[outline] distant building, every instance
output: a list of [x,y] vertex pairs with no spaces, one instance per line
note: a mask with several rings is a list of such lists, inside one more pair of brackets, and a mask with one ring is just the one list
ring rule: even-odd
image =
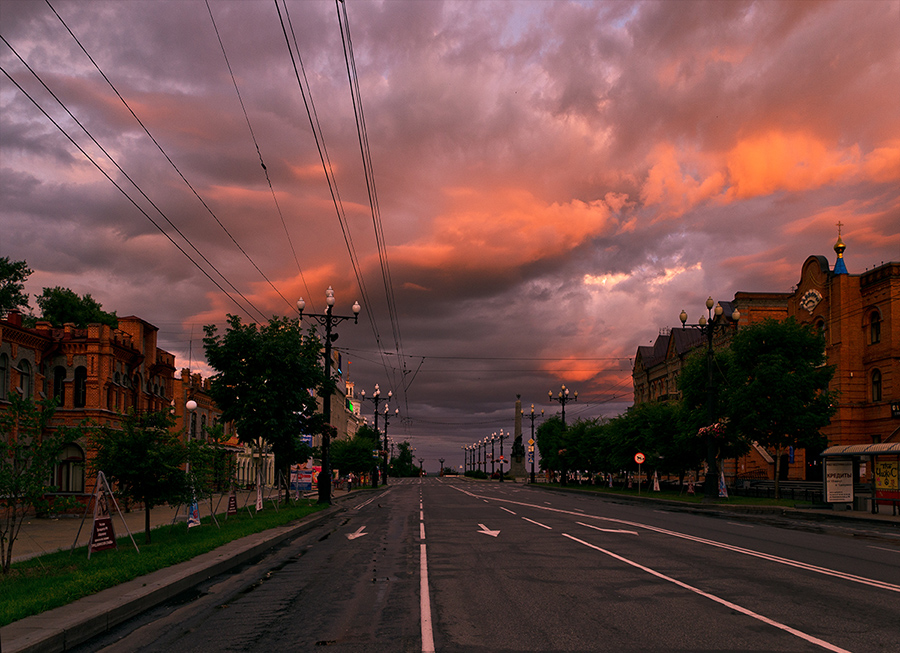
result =
[[[118,318],[118,329],[94,323],[81,330],[70,324],[57,329],[47,322],[38,322],[34,328],[24,327],[21,313],[13,311],[0,321],[0,410],[5,410],[12,392],[26,398],[58,397],[59,404],[51,424],[51,429],[64,425],[76,426],[86,419],[102,425],[119,426],[126,410],[149,411],[168,410],[174,397],[174,355],[157,347],[157,327],[135,316]],[[78,441],[67,443],[55,468],[53,482],[62,494],[83,496],[93,491],[94,479],[86,477],[85,468],[92,454],[87,442]]]
[[[837,258],[833,269],[825,256],[809,256],[803,264],[796,289],[788,293],[737,292],[731,302],[722,302],[725,315],[730,315],[736,307],[741,313],[738,328],[770,318],[783,319],[792,316],[801,323],[815,325],[825,333],[827,361],[837,369],[830,388],[839,392],[837,412],[824,430],[829,446],[900,442],[900,262],[884,263],[861,274],[849,274],[843,256],[846,248],[840,237],[834,247]],[[678,380],[686,358],[695,350],[707,345],[698,332],[675,327],[659,335],[653,346],[638,347],[633,372],[634,404],[679,399]],[[732,478],[751,477],[773,478],[775,465],[771,453],[757,446],[747,456],[725,464],[726,474]],[[821,480],[820,451],[799,450],[785,455],[783,477],[798,480]],[[732,333],[718,334],[714,347],[728,346]],[[856,468],[857,480],[868,480],[872,471]]]

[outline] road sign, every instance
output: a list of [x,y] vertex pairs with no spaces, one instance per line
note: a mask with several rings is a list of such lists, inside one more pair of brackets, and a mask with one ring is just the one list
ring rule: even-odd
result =
[[639,452],[635,454],[634,459],[636,463],[641,464],[645,461],[645,457],[644,454]]
[[529,439],[528,442],[529,445],[534,445],[535,443],[534,439]]

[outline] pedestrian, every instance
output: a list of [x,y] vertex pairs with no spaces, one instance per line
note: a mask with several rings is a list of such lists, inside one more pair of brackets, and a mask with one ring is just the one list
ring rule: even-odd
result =
[[354,476],[353,473],[350,473],[347,478],[347,488],[348,492],[352,490],[352,485],[354,480]]

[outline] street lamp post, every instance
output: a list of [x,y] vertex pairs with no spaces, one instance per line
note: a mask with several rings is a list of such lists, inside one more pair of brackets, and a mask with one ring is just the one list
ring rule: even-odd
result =
[[[698,330],[707,338],[707,410],[709,426],[714,423],[716,412],[714,404],[716,395],[714,381],[714,358],[713,341],[716,330],[725,331],[736,328],[741,314],[736,308],[730,317],[730,322],[723,319],[724,308],[710,297],[706,300],[706,306],[708,310],[708,318],[701,316],[697,324],[686,324],[688,315],[683,309],[679,316],[683,329],[689,328]],[[707,473],[704,483],[704,499],[715,501],[718,496],[718,480],[717,449],[712,430],[708,429],[706,433],[707,459]]]
[[425,476],[424,469],[424,459],[422,458],[418,458],[418,460],[420,464],[420,476]]
[[[564,430],[567,428],[565,413],[565,405],[571,401],[577,401],[578,394],[576,390],[570,398],[569,389],[562,385],[557,397],[553,396],[552,390],[547,393],[551,402],[556,401],[561,405],[561,413]],[[559,450],[563,468],[560,475],[560,485],[565,486],[567,483],[567,476],[568,472],[565,460],[565,449]]]
[[504,436],[502,428],[499,433],[500,451],[500,476],[499,481],[502,482],[504,481],[504,472],[503,468],[504,464],[503,441],[507,436]]
[[385,405],[384,416],[384,440],[383,463],[383,484],[387,486],[388,470],[388,429],[389,421],[391,417],[399,416],[399,408],[395,409],[393,416],[388,411],[388,407]]
[[489,440],[491,445],[491,479],[495,473],[495,449],[494,444],[497,439],[497,434],[493,433]]
[[[379,431],[378,427],[379,407],[381,401],[389,402],[392,396],[392,391],[389,390],[386,398],[382,398],[379,385],[376,383],[372,397],[367,397],[364,389],[360,393],[360,397],[362,401],[368,400],[374,402],[374,421],[375,419],[374,429],[377,437]],[[373,489],[378,487],[378,471],[377,466],[373,472],[372,485]],[[386,482],[386,462],[383,472]],[[387,410],[387,405],[384,409]]]
[[[523,409],[522,416],[530,420],[531,424],[531,437],[529,443],[528,452],[531,459],[531,477],[530,481],[532,484],[536,482],[535,475],[535,445],[534,437],[535,433],[534,428],[535,419],[539,416],[535,413],[534,404],[531,404],[531,408],[530,413],[526,414]],[[544,410],[541,408],[540,416],[544,416]]]
[[444,468],[443,466],[444,462],[444,458],[439,458],[440,467],[439,476],[443,477],[441,476],[445,475],[443,473]]
[[564,385],[562,385],[557,397],[554,398],[552,390],[548,392],[549,399],[551,403],[555,401],[561,405],[561,415],[564,426],[566,425],[565,406],[571,401],[577,401],[578,393],[576,390],[570,397],[569,389]]
[[[324,360],[325,364],[325,380],[323,388],[323,416],[325,423],[325,428],[322,435],[322,469],[318,481],[318,504],[331,504],[331,479],[330,442],[332,431],[336,431],[331,423],[331,397],[333,392],[331,387],[332,349],[332,343],[338,338],[338,334],[333,332],[333,327],[346,320],[352,319],[356,325],[361,308],[357,300],[352,306],[353,316],[342,316],[333,314],[333,308],[335,301],[333,289],[330,285],[326,292],[326,312],[322,314],[306,314],[325,328]],[[304,314],[305,302],[302,297],[296,302],[301,321]]]

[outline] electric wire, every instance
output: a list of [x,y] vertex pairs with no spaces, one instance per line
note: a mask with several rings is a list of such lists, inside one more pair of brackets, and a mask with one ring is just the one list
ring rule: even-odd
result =
[[[238,249],[277,294],[292,308],[293,304],[286,299],[238,242],[188,180],[146,126],[140,119],[109,78],[100,67],[68,25],[51,4],[49,0],[45,0],[46,3],[83,52],[146,134],[210,215]],[[237,290],[229,281],[229,285],[236,291]]]
[[[0,70],[35,106],[85,157],[105,177],[171,242],[179,251],[247,316],[251,317],[250,312],[243,306],[225,289],[164,230],[108,173],[83,149],[43,107],[16,81],[6,69],[0,66]],[[0,35],[1,39],[12,49],[6,39]],[[242,298],[258,311],[242,294]]]
[[[260,150],[259,144],[256,137],[230,62],[210,5],[208,0],[206,0],[206,6],[227,67],[252,140],[267,182],[289,246],[298,269],[299,274],[307,295],[311,295],[306,281],[282,211],[280,206]],[[315,303],[310,298],[311,306],[315,311]],[[274,290],[274,285],[269,281]]]
[[[159,214],[207,265],[219,275],[225,283],[251,307],[265,322],[266,316],[224,276],[212,262],[207,259],[191,241],[146,194],[141,187],[137,184],[50,88],[46,84],[17,51],[1,34],[0,38],[33,76],[82,130],[97,147]],[[38,102],[20,86],[4,68],[4,73],[53,124],[117,187],[163,234],[175,245],[175,242],[134,200],[125,190],[121,188],[85,150],[41,107]],[[243,307],[218,283],[214,281],[215,285],[233,300],[249,318],[252,314]],[[193,258],[188,257],[198,268],[202,269]],[[213,280],[211,276],[204,271],[207,277]]]
[[[335,0],[343,45],[344,56],[357,130],[357,134],[363,163],[364,174],[376,240],[376,247],[381,268],[386,300],[396,351],[402,355],[402,343],[395,297],[388,260],[378,199],[373,166],[358,75],[353,48],[349,20],[345,3],[340,0]],[[401,383],[401,388],[408,403],[406,396],[407,383]],[[404,359],[403,377],[406,372]]]

